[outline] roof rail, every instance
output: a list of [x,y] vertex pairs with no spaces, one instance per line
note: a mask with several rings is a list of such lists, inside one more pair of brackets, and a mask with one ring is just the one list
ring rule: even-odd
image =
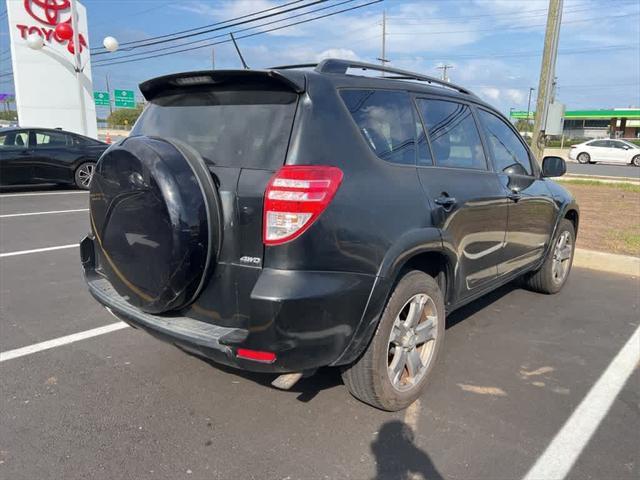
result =
[[396,74],[393,76],[386,76],[385,79],[406,80],[416,80],[438,85],[455,90],[468,95],[474,95],[471,91],[463,87],[437,78],[405,70],[362,62],[330,58],[317,63],[296,64],[279,66],[269,68],[274,70],[308,68],[313,68],[320,73],[329,73],[346,74],[347,70],[351,68]]
[[345,74],[349,68],[353,68],[367,70],[396,74],[398,76],[390,77],[384,77],[390,79],[413,80],[423,81],[431,84],[435,84],[456,90],[462,93],[471,95],[473,93],[465,88],[434,77],[428,76],[405,70],[373,64],[362,62],[329,58],[321,61],[316,67],[316,71],[323,73],[336,73]]

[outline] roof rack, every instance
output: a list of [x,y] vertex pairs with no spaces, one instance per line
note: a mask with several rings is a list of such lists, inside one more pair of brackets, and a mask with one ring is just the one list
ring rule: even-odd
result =
[[472,92],[465,88],[434,77],[428,76],[405,70],[362,62],[330,58],[324,60],[316,64],[312,63],[272,67],[277,69],[315,68],[316,71],[322,73],[329,73],[346,74],[347,70],[351,68],[396,74],[396,75],[383,77],[388,79],[403,80],[416,80],[438,85],[458,91],[462,93],[472,95]]

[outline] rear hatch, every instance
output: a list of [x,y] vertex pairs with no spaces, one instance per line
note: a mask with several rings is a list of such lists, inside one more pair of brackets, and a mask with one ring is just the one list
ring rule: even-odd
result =
[[[219,214],[214,221],[221,224],[215,226],[220,232],[220,241],[211,266],[204,264],[204,255],[191,258],[190,268],[203,268],[202,275],[214,282],[217,276],[213,272],[222,264],[261,268],[264,251],[262,236],[263,195],[270,178],[285,162],[299,96],[304,87],[304,77],[298,77],[297,82],[273,72],[241,71],[218,71],[174,75],[152,80],[141,85],[141,91],[149,102],[131,133],[129,140],[134,148],[134,138],[148,138],[146,147],[157,152],[166,147],[156,141],[168,142],[184,153],[196,152],[211,176],[216,189]],[[108,260],[112,263],[122,263],[100,272],[111,281],[122,296],[138,307],[151,313],[180,309],[195,299],[185,297],[182,302],[144,308],[144,302],[133,301],[138,289],[148,292],[158,288],[136,283],[135,278],[150,278],[154,274],[136,275],[140,269],[157,261],[159,246],[154,252],[142,242],[132,245],[130,231],[127,242],[121,240]],[[92,193],[92,209],[97,212],[109,210],[110,215],[95,215],[103,225],[93,225],[94,231],[105,231],[107,221],[115,224],[118,211],[107,206],[119,195],[117,187],[111,194],[104,193],[116,183],[117,173],[112,173],[110,178],[101,178],[96,184],[101,191]],[[145,179],[153,176],[154,164],[166,161],[161,157],[147,162]],[[149,232],[166,227],[160,226],[134,232],[134,238],[153,238]],[[191,252],[172,252],[171,258],[186,258]],[[108,169],[99,166],[98,174],[109,176]],[[109,256],[109,246],[101,245],[104,255]],[[171,200],[165,197],[166,210],[171,210]],[[123,215],[135,216],[132,206],[127,214],[123,207]],[[129,229],[135,230],[134,222],[128,221]],[[166,248],[189,244],[183,241]],[[165,236],[170,243],[172,235],[169,231]],[[136,215],[146,215],[141,207]],[[125,283],[116,278],[126,276]],[[134,273],[132,263],[137,265]]]

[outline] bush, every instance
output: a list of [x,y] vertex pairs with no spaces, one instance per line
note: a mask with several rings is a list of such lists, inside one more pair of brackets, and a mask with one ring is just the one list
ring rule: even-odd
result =
[[123,127],[125,126],[132,127],[135,122],[141,113],[143,109],[143,104],[138,104],[135,109],[117,109],[112,112],[107,118],[107,122],[108,126],[112,128],[117,127]]
[[0,111],[0,120],[5,120],[10,121],[12,122],[17,121],[18,117],[17,115],[17,111],[13,110],[8,110],[10,111]]

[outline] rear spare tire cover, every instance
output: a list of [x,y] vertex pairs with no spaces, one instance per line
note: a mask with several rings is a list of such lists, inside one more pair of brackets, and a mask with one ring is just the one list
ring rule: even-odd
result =
[[149,313],[158,313],[181,308],[196,299],[216,261],[221,241],[220,202],[215,184],[202,158],[192,149],[181,143],[153,137],[138,136],[128,138],[108,149],[98,162],[90,189],[90,211],[91,225],[99,251],[98,271],[107,277],[117,292],[131,304]]

